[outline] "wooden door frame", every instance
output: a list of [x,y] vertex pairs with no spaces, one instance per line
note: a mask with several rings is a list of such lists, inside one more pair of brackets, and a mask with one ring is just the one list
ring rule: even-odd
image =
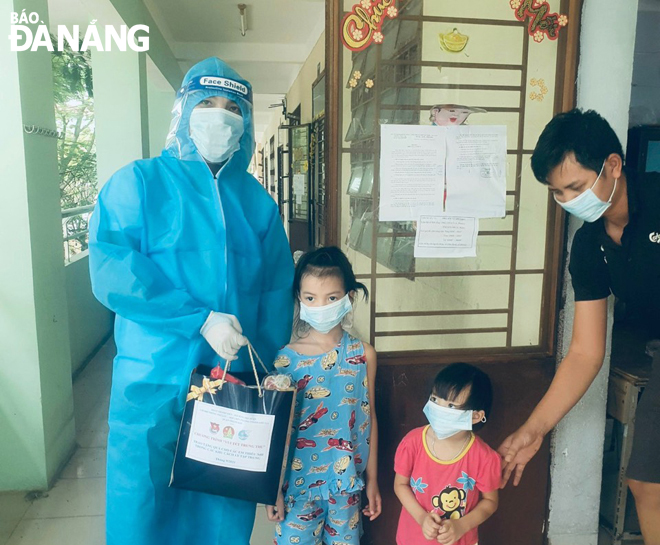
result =
[[[392,363],[404,359],[411,364],[448,363],[460,356],[466,361],[475,362],[485,361],[500,362],[552,358],[556,354],[558,314],[560,309],[561,289],[566,251],[565,212],[548,197],[548,222],[544,276],[540,350],[530,351],[523,346],[519,351],[509,348],[504,354],[492,349],[400,352],[379,355],[380,364]],[[342,148],[341,127],[342,89],[341,58],[337,51],[341,52],[340,28],[343,16],[341,0],[326,0],[325,56],[326,68],[326,174],[327,208],[325,237],[327,245],[340,245],[340,216],[341,152]],[[575,108],[577,69],[579,54],[579,31],[583,0],[561,0],[560,12],[568,14],[570,24],[561,31],[558,39],[557,72],[554,109],[555,113]]]

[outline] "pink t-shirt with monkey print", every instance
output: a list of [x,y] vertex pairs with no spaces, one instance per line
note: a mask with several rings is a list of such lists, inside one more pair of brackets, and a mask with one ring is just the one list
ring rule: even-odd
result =
[[[441,461],[432,454],[426,439],[430,426],[425,426],[413,430],[406,435],[399,445],[395,457],[395,473],[410,479],[410,485],[419,504],[428,512],[436,512],[443,518],[458,518],[466,515],[476,506],[480,499],[480,492],[491,492],[499,487],[501,472],[501,457],[483,441],[473,434],[463,451],[451,461]],[[396,545],[426,545],[430,543],[423,535],[421,527],[406,510],[402,508],[397,531]],[[460,538],[455,545],[475,545],[478,541],[478,531],[475,527]]]

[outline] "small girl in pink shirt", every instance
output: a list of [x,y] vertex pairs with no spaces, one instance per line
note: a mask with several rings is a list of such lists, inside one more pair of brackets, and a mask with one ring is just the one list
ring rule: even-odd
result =
[[402,439],[395,456],[395,493],[403,505],[397,530],[396,545],[428,545],[430,539],[445,545],[476,545],[478,541],[477,527],[491,516],[497,509],[501,466],[500,456],[472,432],[473,426],[477,429],[485,423],[492,404],[492,387],[489,377],[480,369],[465,363],[454,363],[442,370],[436,377],[431,395],[424,409],[430,425],[412,430]]

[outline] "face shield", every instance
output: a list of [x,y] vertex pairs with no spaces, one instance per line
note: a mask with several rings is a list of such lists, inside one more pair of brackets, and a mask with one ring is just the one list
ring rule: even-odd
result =
[[[190,119],[193,109],[206,99],[213,97],[221,97],[233,102],[239,107],[243,125],[243,132],[240,138],[239,149],[231,156],[231,160],[240,160],[242,168],[247,168],[255,148],[254,139],[252,99],[252,90],[248,82],[244,80],[232,69],[222,61],[216,58],[210,58],[197,64],[188,72],[181,87],[178,91],[172,111],[172,120],[168,134],[165,149],[172,156],[185,160],[203,160],[202,155],[190,135]],[[220,132],[216,137],[221,139],[227,136]],[[197,109],[206,109],[206,104]]]

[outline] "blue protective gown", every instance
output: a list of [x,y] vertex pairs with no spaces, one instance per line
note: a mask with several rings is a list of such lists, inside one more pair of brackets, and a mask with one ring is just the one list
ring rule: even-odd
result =
[[[187,544],[204,545],[247,545],[254,521],[254,503],[168,488],[177,437],[191,370],[199,363],[214,364],[218,358],[199,332],[211,310],[235,315],[265,363],[271,362],[277,349],[289,341],[291,327],[293,262],[275,201],[246,170],[254,149],[252,114],[248,102],[229,92],[186,86],[198,76],[220,76],[241,82],[249,91],[249,84],[218,58],[210,58],[194,66],[186,76],[173,110],[174,116],[166,148],[159,157],[134,162],[119,170],[104,186],[91,219],[89,248],[92,285],[95,296],[116,314],[115,339],[118,351],[114,363],[109,419],[107,479],[107,545]],[[245,124],[241,147],[219,171],[216,181],[188,136],[190,111],[202,99],[212,95],[227,96],[240,104]],[[236,371],[251,369],[244,349],[231,367]]]

